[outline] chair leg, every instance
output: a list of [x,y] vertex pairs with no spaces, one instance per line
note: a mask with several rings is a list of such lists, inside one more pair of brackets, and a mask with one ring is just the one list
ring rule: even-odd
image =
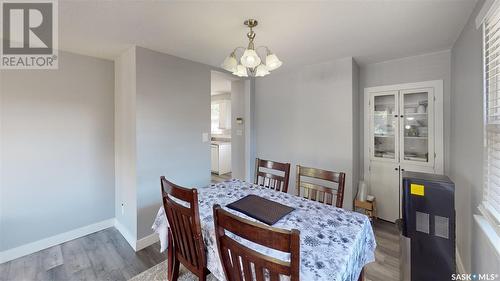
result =
[[168,258],[167,256],[168,262],[168,277],[167,275],[168,280],[172,280],[173,267],[174,263],[175,256],[174,249],[173,240],[171,235],[170,228],[167,230],[168,236],[168,246],[167,244],[168,250]]
[[175,259],[173,263],[173,267],[172,278],[168,281],[177,281],[179,276],[179,272],[180,264],[179,260]]

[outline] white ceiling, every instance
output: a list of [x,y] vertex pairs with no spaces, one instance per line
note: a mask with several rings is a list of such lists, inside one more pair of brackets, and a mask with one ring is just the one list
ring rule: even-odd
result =
[[118,1],[80,1],[60,0],[59,5],[59,45],[61,49],[88,55],[111,59],[133,44],[218,67],[234,47],[247,45],[246,28],[242,23],[245,19],[251,17],[258,19],[256,45],[268,45],[284,62],[283,68],[310,64],[349,56],[353,56],[359,63],[364,64],[441,50],[450,48],[465,24],[477,0],[385,0],[311,1],[307,2],[291,1],[233,1],[197,1]]

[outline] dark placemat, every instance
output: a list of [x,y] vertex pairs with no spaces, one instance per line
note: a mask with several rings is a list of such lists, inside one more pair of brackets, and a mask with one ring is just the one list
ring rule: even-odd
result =
[[247,195],[247,196],[227,205],[226,207],[240,212],[251,217],[256,219],[269,225],[273,225],[283,217],[294,210],[294,208],[269,200],[255,195]]

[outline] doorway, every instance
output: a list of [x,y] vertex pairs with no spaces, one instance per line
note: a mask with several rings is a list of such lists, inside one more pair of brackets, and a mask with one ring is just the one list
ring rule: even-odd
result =
[[234,178],[249,181],[252,177],[254,153],[252,137],[253,136],[252,129],[253,111],[252,107],[253,101],[252,89],[253,85],[251,80],[237,77],[228,73],[213,70],[211,74],[211,153],[211,179],[213,183],[228,180]]
[[223,73],[212,71],[211,76],[211,181],[214,183],[226,180],[231,179],[232,175],[232,155],[231,130],[232,126],[231,97],[231,80]]

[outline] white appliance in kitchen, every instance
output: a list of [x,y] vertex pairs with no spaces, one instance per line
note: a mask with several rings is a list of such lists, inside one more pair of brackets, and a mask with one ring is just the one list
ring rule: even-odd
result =
[[402,172],[407,171],[443,174],[444,161],[443,138],[443,80],[432,81],[367,88],[365,89],[364,152],[364,180],[369,183],[370,194],[375,196],[377,201],[377,216],[382,219],[393,222],[401,217]]
[[225,174],[231,172],[231,142],[225,141],[212,141],[211,146],[211,169],[212,173],[215,173],[219,175]]

